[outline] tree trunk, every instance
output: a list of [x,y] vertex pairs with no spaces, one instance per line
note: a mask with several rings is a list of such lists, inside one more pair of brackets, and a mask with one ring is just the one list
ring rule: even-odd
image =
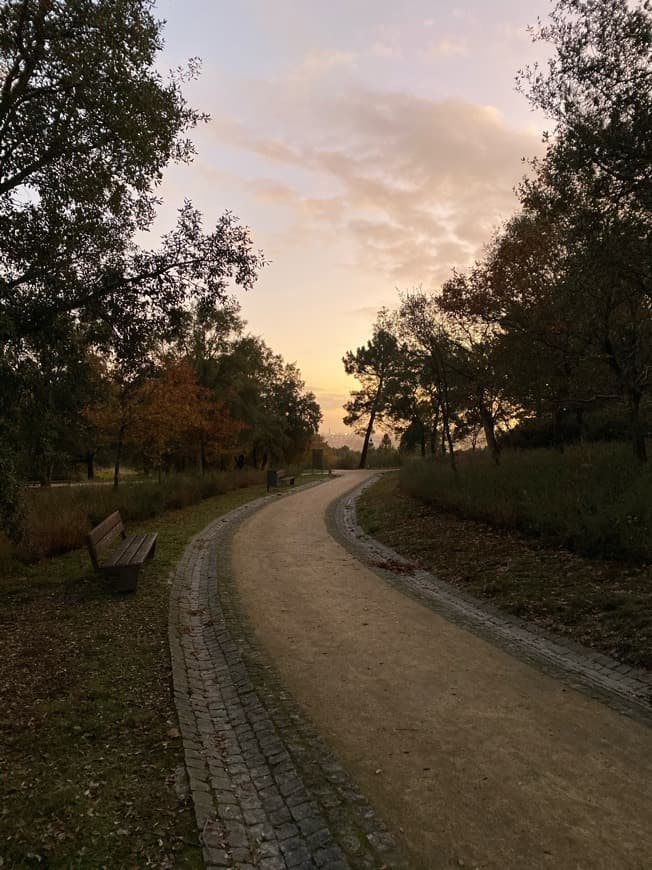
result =
[[493,416],[491,412],[482,399],[479,399],[479,404],[478,406],[488,450],[489,450],[496,465],[500,463],[500,448],[497,442],[495,434],[495,424]]
[[117,488],[119,484],[119,476],[121,459],[123,446],[125,428],[123,425],[119,431],[118,440],[116,448],[116,454],[114,468],[113,487]]
[[564,451],[563,422],[564,416],[564,412],[558,408],[555,408],[553,412],[553,431],[552,435],[553,443],[553,447],[561,453],[565,452]]
[[86,455],[87,473],[87,480],[94,480],[95,476],[94,469],[94,451],[87,451]]
[[647,454],[645,438],[645,431],[640,416],[640,410],[641,392],[637,390],[630,390],[628,397],[629,402],[630,424],[630,429],[632,441],[632,445],[635,458],[642,463],[647,462]]
[[457,475],[456,461],[452,437],[450,427],[450,405],[448,401],[448,387],[445,382],[443,389],[443,400],[441,404],[442,420],[442,453],[445,454],[447,445],[448,449],[451,467],[455,475]]
[[426,446],[425,427],[422,423],[421,425],[420,449],[422,459],[426,457]]
[[384,378],[381,374],[377,387],[373,403],[369,421],[365,434],[359,466],[360,470],[366,467],[367,456],[374,423],[377,413],[384,384]]
[[432,427],[430,433],[430,451],[432,456],[435,456],[437,452],[437,446],[438,430],[440,411],[440,404],[435,402],[431,397],[431,404],[433,416],[432,421]]
[[359,466],[360,470],[366,468],[366,463],[369,446],[376,414],[375,406],[371,411],[368,425],[365,434],[364,441]]
[[49,487],[51,484],[51,478],[50,467],[48,463],[44,461],[41,465],[39,473],[39,482],[41,487]]
[[451,467],[454,473],[457,474],[456,460],[452,438],[447,414],[444,419],[444,428],[449,451],[449,455]]

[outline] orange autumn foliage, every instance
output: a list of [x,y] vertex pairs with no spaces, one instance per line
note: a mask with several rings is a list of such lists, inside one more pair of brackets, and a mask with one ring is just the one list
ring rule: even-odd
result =
[[197,460],[202,468],[225,453],[235,452],[236,436],[244,425],[230,415],[224,403],[217,401],[211,390],[198,384],[192,365],[185,359],[169,358],[165,363],[159,374],[145,380],[139,386],[128,388],[112,385],[105,401],[86,410],[86,419],[112,440],[121,437],[141,453],[146,466],[159,469],[169,463],[172,457]]

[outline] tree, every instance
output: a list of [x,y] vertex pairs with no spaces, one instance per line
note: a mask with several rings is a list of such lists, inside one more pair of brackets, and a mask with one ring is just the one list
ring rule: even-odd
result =
[[83,418],[97,434],[100,439],[108,444],[113,451],[114,461],[113,486],[118,488],[122,461],[125,446],[142,413],[142,385],[146,376],[143,369],[135,375],[114,366],[103,382],[100,394],[83,411]]
[[82,330],[73,328],[65,319],[62,324],[55,324],[48,341],[32,345],[30,355],[17,359],[12,381],[19,395],[8,398],[14,429],[12,442],[20,446],[20,459],[18,467],[22,477],[37,480],[43,485],[48,485],[56,468],[59,475],[68,473],[72,465],[87,449],[87,432],[81,411],[101,387],[102,373],[95,358],[88,351]]
[[155,56],[161,45],[161,24],[152,17],[150,0],[6,0],[0,6],[0,245],[3,255],[0,273],[0,336],[4,340],[46,329],[54,315],[75,310],[112,293],[112,272],[124,272],[125,252],[135,231],[150,226],[155,201],[152,189],[170,159],[189,159],[193,150],[184,133],[202,117],[187,106],[180,90],[183,72],[165,83],[154,69]]
[[452,277],[444,283],[436,304],[444,319],[444,328],[455,345],[455,352],[449,361],[467,395],[463,400],[468,407],[467,417],[476,438],[478,421],[484,435],[487,448],[498,465],[500,458],[500,447],[496,434],[497,423],[514,415],[516,408],[506,395],[506,381],[501,342],[501,330],[494,318],[488,316],[478,307],[486,297],[490,277],[485,263],[478,263],[465,274],[454,271]]
[[243,383],[244,389],[240,396],[242,411],[247,425],[242,432],[243,442],[250,450],[254,467],[265,467],[268,462],[296,462],[305,452],[313,436],[317,433],[321,417],[321,411],[313,393],[305,390],[305,385],[295,364],[286,364],[281,356],[273,353],[262,340],[250,337],[237,349],[249,351],[249,372]]
[[190,359],[168,355],[160,361],[159,370],[139,386],[135,400],[139,411],[128,435],[146,469],[167,470],[171,467],[186,467],[188,462],[197,467],[202,475],[210,462],[218,460],[235,446],[235,439],[242,426],[240,422],[233,419],[225,407],[210,390],[199,383]]
[[558,0],[548,24],[540,29],[537,37],[553,43],[556,51],[544,73],[537,66],[523,72],[519,82],[533,104],[547,112],[556,124],[545,159],[537,164],[535,177],[523,185],[521,196],[525,207],[558,221],[563,215],[567,246],[572,253],[569,264],[586,311],[594,315],[595,344],[617,378],[629,406],[634,453],[641,462],[646,459],[644,429],[640,417],[640,404],[649,386],[652,299],[652,192],[649,180],[652,167],[652,67],[649,60],[652,41],[652,6],[648,0]]
[[570,242],[568,214],[559,212],[553,215],[541,210],[523,210],[507,222],[488,247],[484,271],[484,287],[475,289],[475,301],[466,296],[466,301],[499,329],[496,341],[496,351],[504,374],[503,389],[513,404],[525,414],[551,415],[553,423],[553,438],[557,447],[562,448],[565,416],[572,412],[580,418],[584,411],[616,391],[605,370],[602,352],[595,349],[593,312],[582,283],[577,247]]
[[555,50],[543,71],[537,64],[519,74],[518,83],[533,105],[543,110],[556,123],[545,162],[564,171],[569,167],[591,186],[593,196],[648,213],[652,205],[649,177],[652,160],[652,142],[649,132],[652,127],[652,68],[650,64],[650,47],[652,43],[652,4],[647,0],[558,0],[550,14],[549,21],[535,32],[535,39],[551,43]]
[[269,461],[294,462],[301,458],[318,429],[322,415],[313,393],[308,391],[295,364],[287,364],[260,339],[250,335],[243,336],[244,324],[233,306],[207,311],[196,311],[187,335],[180,344],[195,368],[198,383],[205,387],[212,409],[221,408],[214,422],[231,427],[230,421],[237,421],[240,453],[249,453],[253,464],[265,466]]
[[361,383],[361,389],[352,392],[350,401],[345,405],[346,415],[343,421],[347,426],[357,426],[364,435],[359,468],[365,468],[373,426],[384,417],[388,409],[390,397],[401,370],[401,356],[398,340],[390,330],[387,311],[381,311],[374,327],[373,335],[366,345],[358,348],[355,352],[348,351],[343,358],[344,367],[347,374],[352,375]]
[[[232,283],[250,289],[264,260],[253,248],[249,231],[227,211],[212,230],[205,231],[200,215],[187,201],[180,210],[176,228],[165,236],[159,250],[143,251],[134,242],[135,232],[149,229],[155,214],[155,188],[169,160],[190,160],[194,149],[186,133],[205,117],[188,106],[180,90],[185,79],[198,73],[196,60],[164,81],[154,67],[161,44],[161,23],[152,16],[152,0],[5,0],[0,3],[0,377],[0,393],[14,396],[24,368],[46,343],[54,328],[83,333],[89,352],[100,351],[118,371],[129,372],[128,383],[156,340],[170,340],[182,331],[193,303],[207,309],[225,304]],[[21,447],[15,440],[7,440],[7,451]],[[0,479],[0,493],[9,491]]]
[[453,427],[463,407],[463,399],[457,375],[460,365],[455,359],[460,353],[460,349],[447,331],[437,298],[420,290],[403,296],[399,312],[401,334],[415,358],[418,369],[418,383],[430,406],[433,435],[437,430],[440,417],[442,426],[441,437],[441,452],[448,452],[452,469],[456,468],[453,438]]

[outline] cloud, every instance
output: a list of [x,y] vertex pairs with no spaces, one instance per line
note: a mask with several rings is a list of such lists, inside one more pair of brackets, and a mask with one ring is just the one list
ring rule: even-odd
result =
[[401,33],[398,28],[385,25],[380,25],[377,30],[376,37],[370,48],[370,55],[386,59],[400,59],[403,55],[403,49],[401,43]]
[[245,185],[258,201],[265,203],[269,203],[281,205],[295,205],[302,199],[294,188],[270,178],[259,178],[248,182]]
[[454,57],[459,57],[468,56],[469,50],[466,41],[451,37],[431,41],[421,52],[421,56],[427,60]]
[[281,140],[272,139],[262,136],[258,139],[252,137],[250,128],[238,119],[226,117],[218,117],[211,121],[211,133],[222,143],[252,151],[263,157],[273,160],[295,164],[301,161],[301,154],[289,145]]
[[380,273],[393,281],[431,284],[443,281],[453,266],[465,266],[489,239],[493,227],[517,208],[513,188],[523,173],[522,156],[540,152],[541,146],[536,132],[511,129],[498,109],[457,99],[433,100],[406,93],[375,91],[351,84],[346,93],[327,99],[313,94],[280,112],[269,106],[276,127],[274,136],[268,135],[265,115],[247,123],[232,119],[219,122],[214,129],[220,138],[269,160],[271,166],[280,164],[309,174],[315,187],[328,191],[326,195],[310,195],[296,187],[267,178],[251,184],[259,198],[295,208],[297,227],[286,235],[295,244],[302,233],[327,239],[334,233],[352,242],[354,264]]
[[306,55],[301,63],[290,72],[289,78],[301,80],[319,78],[335,70],[354,66],[357,58],[356,53],[336,50],[332,51],[321,50],[312,52]]

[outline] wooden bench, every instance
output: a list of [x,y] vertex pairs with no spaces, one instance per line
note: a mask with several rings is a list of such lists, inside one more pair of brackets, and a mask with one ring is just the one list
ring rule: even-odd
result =
[[283,485],[294,485],[295,479],[293,475],[289,474],[284,470],[267,470],[267,489],[268,493],[271,487],[279,487]]
[[[117,510],[104,520],[89,533],[86,538],[87,546],[94,569],[100,572],[110,580],[115,589],[122,592],[135,591],[137,584],[138,574],[145,560],[153,557],[158,534],[127,536],[120,514]],[[118,535],[122,536],[117,548],[107,552],[110,546]]]

